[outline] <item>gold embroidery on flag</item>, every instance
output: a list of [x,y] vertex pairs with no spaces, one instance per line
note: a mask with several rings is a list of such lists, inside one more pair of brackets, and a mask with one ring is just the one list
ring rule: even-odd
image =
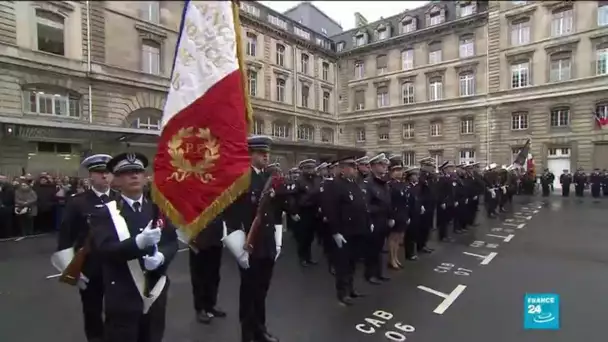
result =
[[[208,171],[215,166],[215,162],[220,158],[220,145],[216,137],[213,136],[208,128],[200,128],[196,131],[194,127],[181,128],[171,139],[168,143],[168,153],[172,157],[171,164],[175,169],[173,173],[168,178],[168,180],[174,180],[178,182],[182,182],[189,177],[193,176],[203,183],[208,183],[216,178]],[[192,154],[202,155],[202,160],[192,160]]]

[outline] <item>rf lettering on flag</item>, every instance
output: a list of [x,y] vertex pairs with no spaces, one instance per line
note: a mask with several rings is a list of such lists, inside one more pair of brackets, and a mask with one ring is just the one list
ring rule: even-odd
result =
[[162,118],[162,129],[154,162],[154,173],[152,189],[152,196],[163,212],[180,230],[182,238],[191,240],[242,193],[248,188],[250,181],[250,158],[248,154],[247,138],[251,119],[251,111],[246,95],[242,64],[240,40],[241,27],[238,18],[238,7],[231,1],[186,1],[179,35],[170,87]]

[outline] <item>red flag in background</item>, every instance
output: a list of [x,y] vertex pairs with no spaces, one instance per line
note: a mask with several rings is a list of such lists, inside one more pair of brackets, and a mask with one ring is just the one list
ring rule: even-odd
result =
[[239,10],[235,3],[227,1],[186,1],[184,9],[169,92],[163,114],[161,135],[154,161],[153,198],[163,212],[180,230],[183,237],[191,240],[240,195],[247,189],[250,183],[250,162],[247,140],[251,119],[251,109],[246,96],[240,38],[241,30],[238,16]]
[[594,115],[596,122],[599,128],[602,129],[608,127],[608,113],[595,112]]

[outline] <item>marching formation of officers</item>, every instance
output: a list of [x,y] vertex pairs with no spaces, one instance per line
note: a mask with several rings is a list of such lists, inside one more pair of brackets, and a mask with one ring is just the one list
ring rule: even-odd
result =
[[[594,198],[598,198],[602,196],[608,197],[608,170],[605,169],[601,171],[599,168],[595,168],[594,171],[589,174],[585,173],[583,168],[579,168],[573,175],[567,170],[563,170],[563,174],[560,176],[559,181],[561,185],[563,197],[569,197],[572,184],[574,184],[575,193],[576,197],[584,197],[584,192],[587,187],[590,187],[591,196]],[[543,196],[549,196],[555,177],[547,168],[540,178]]]
[[[240,270],[239,315],[243,342],[270,342],[279,341],[266,328],[266,298],[269,291],[275,263],[281,253],[283,231],[289,229],[295,237],[300,266],[309,267],[318,264],[311,251],[315,239],[321,244],[330,272],[334,276],[337,299],[342,306],[350,306],[362,295],[354,286],[356,263],[364,262],[364,280],[378,286],[390,280],[385,269],[399,270],[404,267],[399,254],[403,245],[405,260],[416,261],[422,255],[434,252],[428,245],[432,230],[437,229],[439,242],[451,243],[453,234],[462,234],[475,226],[480,199],[484,198],[487,217],[492,218],[508,209],[514,194],[533,192],[535,181],[533,174],[491,164],[481,171],[478,163],[455,165],[447,161],[437,166],[431,157],[420,160],[420,167],[406,167],[399,156],[347,157],[326,164],[310,159],[303,160],[286,175],[282,175],[280,165],[268,163],[272,138],[256,135],[248,140],[251,159],[251,184],[248,190],[203,230],[190,244],[189,261],[196,319],[204,325],[227,315],[217,305],[224,238],[236,231],[245,231],[251,244],[242,255],[235,255]],[[88,169],[92,188],[69,199],[59,235],[58,251],[85,247],[89,250],[78,281],[83,309],[85,334],[89,342],[161,342],[164,334],[168,283],[166,271],[178,249],[178,230],[159,215],[159,209],[145,194],[145,170],[148,165],[146,157],[138,153],[124,153],[117,156],[95,155],[84,160],[82,165]],[[608,174],[596,172],[587,177],[581,170],[571,177],[567,172],[559,178],[565,190],[574,182],[577,196],[589,182],[593,196],[608,195]],[[554,176],[547,171],[539,178],[544,192],[553,182]],[[121,192],[109,190],[112,177],[118,183]],[[258,224],[256,234],[249,239],[251,227]],[[383,256],[385,246],[389,251],[386,265]],[[268,180],[276,178],[282,180],[276,184]]]

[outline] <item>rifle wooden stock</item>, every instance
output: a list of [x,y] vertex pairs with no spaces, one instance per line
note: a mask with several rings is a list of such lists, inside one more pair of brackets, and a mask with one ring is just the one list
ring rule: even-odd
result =
[[256,215],[253,221],[248,234],[247,233],[246,241],[244,249],[250,253],[252,253],[255,247],[253,243],[259,233],[259,231],[265,211],[272,198],[273,197],[269,195],[272,190],[273,182],[277,176],[274,174],[268,178],[263,188],[261,197],[260,202],[257,208]]
[[73,258],[59,278],[60,282],[68,284],[74,286],[78,283],[86,258],[90,251],[90,247],[91,239],[89,234],[86,240],[84,246],[79,249],[75,254]]

